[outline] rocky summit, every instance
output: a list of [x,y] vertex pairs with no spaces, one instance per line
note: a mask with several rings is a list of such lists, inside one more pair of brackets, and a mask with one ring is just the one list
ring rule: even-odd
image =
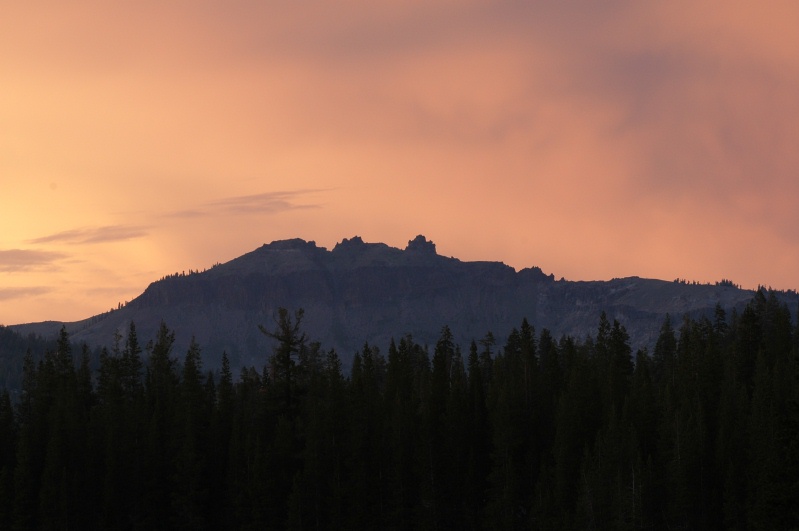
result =
[[[162,321],[176,333],[175,352],[182,355],[193,336],[201,346],[206,368],[217,367],[225,350],[234,366],[262,366],[272,351],[272,341],[259,330],[259,325],[273,329],[278,308],[304,309],[303,329],[310,340],[320,342],[324,350],[335,348],[346,365],[366,341],[384,351],[392,340],[410,333],[417,342],[434,346],[443,326],[448,325],[462,348],[492,332],[498,344],[526,318],[539,332],[546,327],[554,336],[569,335],[582,339],[595,333],[601,311],[620,322],[629,331],[632,348],[652,348],[666,313],[678,320],[683,315],[712,315],[717,304],[728,311],[743,308],[755,293],[727,283],[707,285],[629,277],[603,281],[561,281],[535,267],[516,270],[500,262],[466,262],[438,255],[434,243],[419,235],[403,250],[380,243],[365,243],[359,236],[343,240],[330,250],[300,239],[274,241],[231,261],[204,271],[166,277],[150,285],[141,295],[122,308],[78,322],[65,324],[73,339],[93,346],[110,345],[117,330],[124,335],[130,322],[135,322],[140,340],[151,339]],[[51,322],[13,326],[18,332],[54,335],[63,323]],[[780,293],[793,312],[797,306],[796,291]]]

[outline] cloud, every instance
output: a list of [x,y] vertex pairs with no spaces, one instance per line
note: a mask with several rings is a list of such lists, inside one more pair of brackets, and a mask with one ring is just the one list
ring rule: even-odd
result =
[[210,204],[211,207],[215,207],[228,212],[237,213],[274,213],[286,210],[309,208],[316,208],[320,205],[314,204],[305,204],[301,205],[295,204],[292,200],[308,194],[321,191],[322,190],[298,190],[290,191],[272,192],[250,195],[227,198]]
[[39,244],[46,243],[89,244],[104,243],[127,240],[141,237],[147,235],[147,229],[143,227],[131,226],[115,225],[109,226],[75,229],[61,232],[31,240],[27,243]]
[[59,253],[46,251],[17,249],[11,249],[9,250],[0,250],[0,271],[5,272],[27,271],[40,268],[51,265],[56,261],[66,257],[66,255]]
[[7,300],[25,298],[36,296],[52,291],[51,288],[43,287],[15,287],[13,288],[0,288],[0,301]]
[[170,217],[193,218],[223,214],[274,214],[290,210],[320,208],[320,204],[298,204],[294,201],[310,194],[326,191],[319,189],[310,189],[308,190],[282,191],[230,197],[207,203],[197,208],[184,210],[170,215]]

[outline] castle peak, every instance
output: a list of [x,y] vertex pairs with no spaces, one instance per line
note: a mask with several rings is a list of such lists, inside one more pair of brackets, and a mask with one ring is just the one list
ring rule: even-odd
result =
[[407,251],[420,253],[433,255],[437,255],[435,244],[431,241],[427,240],[425,236],[421,235],[417,235],[414,239],[409,241],[407,246],[405,250]]

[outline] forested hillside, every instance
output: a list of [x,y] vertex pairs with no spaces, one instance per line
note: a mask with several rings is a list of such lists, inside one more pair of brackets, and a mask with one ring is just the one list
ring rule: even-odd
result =
[[47,340],[33,333],[23,335],[10,328],[0,325],[0,389],[7,389],[14,399],[20,388],[24,354],[29,351],[36,360],[42,358],[47,351],[55,350],[56,346],[55,338]]
[[446,326],[430,351],[405,335],[385,345],[366,345],[354,356],[351,374],[344,374],[338,353],[304,337],[302,312],[280,311],[277,321],[262,330],[275,346],[259,365],[232,375],[226,354],[220,352],[222,371],[205,373],[198,343],[181,352],[173,351],[174,334],[164,323],[150,343],[139,338],[134,324],[100,356],[98,372],[91,371],[88,351],[75,352],[64,329],[55,348],[37,362],[31,353],[24,358],[23,390],[16,404],[5,394],[0,401],[0,529],[605,529],[786,529],[799,527],[799,335],[788,308],[773,295],[760,290],[743,311],[726,314],[719,306],[713,318],[665,318],[653,352],[632,352],[625,327],[598,314],[595,334],[585,340],[555,336],[521,321],[500,346],[489,332],[467,345],[458,344]]

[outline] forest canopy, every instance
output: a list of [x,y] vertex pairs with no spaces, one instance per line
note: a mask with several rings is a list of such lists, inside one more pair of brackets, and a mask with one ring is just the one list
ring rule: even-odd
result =
[[0,529],[376,529],[797,528],[799,521],[799,334],[787,307],[763,289],[739,315],[717,307],[714,317],[664,319],[654,351],[632,352],[624,325],[599,314],[596,334],[584,340],[553,336],[522,321],[499,346],[490,331],[466,345],[456,344],[447,325],[430,349],[403,335],[385,346],[366,344],[355,354],[350,375],[344,375],[338,353],[304,337],[301,311],[281,310],[273,323],[260,328],[275,343],[261,367],[246,367],[234,378],[225,352],[218,372],[204,371],[196,341],[184,352],[173,351],[174,334],[165,323],[146,344],[138,338],[134,324],[115,337],[114,346],[101,352],[94,371],[89,348],[71,345],[66,329],[44,354],[24,353],[19,400],[4,392],[0,398]]

